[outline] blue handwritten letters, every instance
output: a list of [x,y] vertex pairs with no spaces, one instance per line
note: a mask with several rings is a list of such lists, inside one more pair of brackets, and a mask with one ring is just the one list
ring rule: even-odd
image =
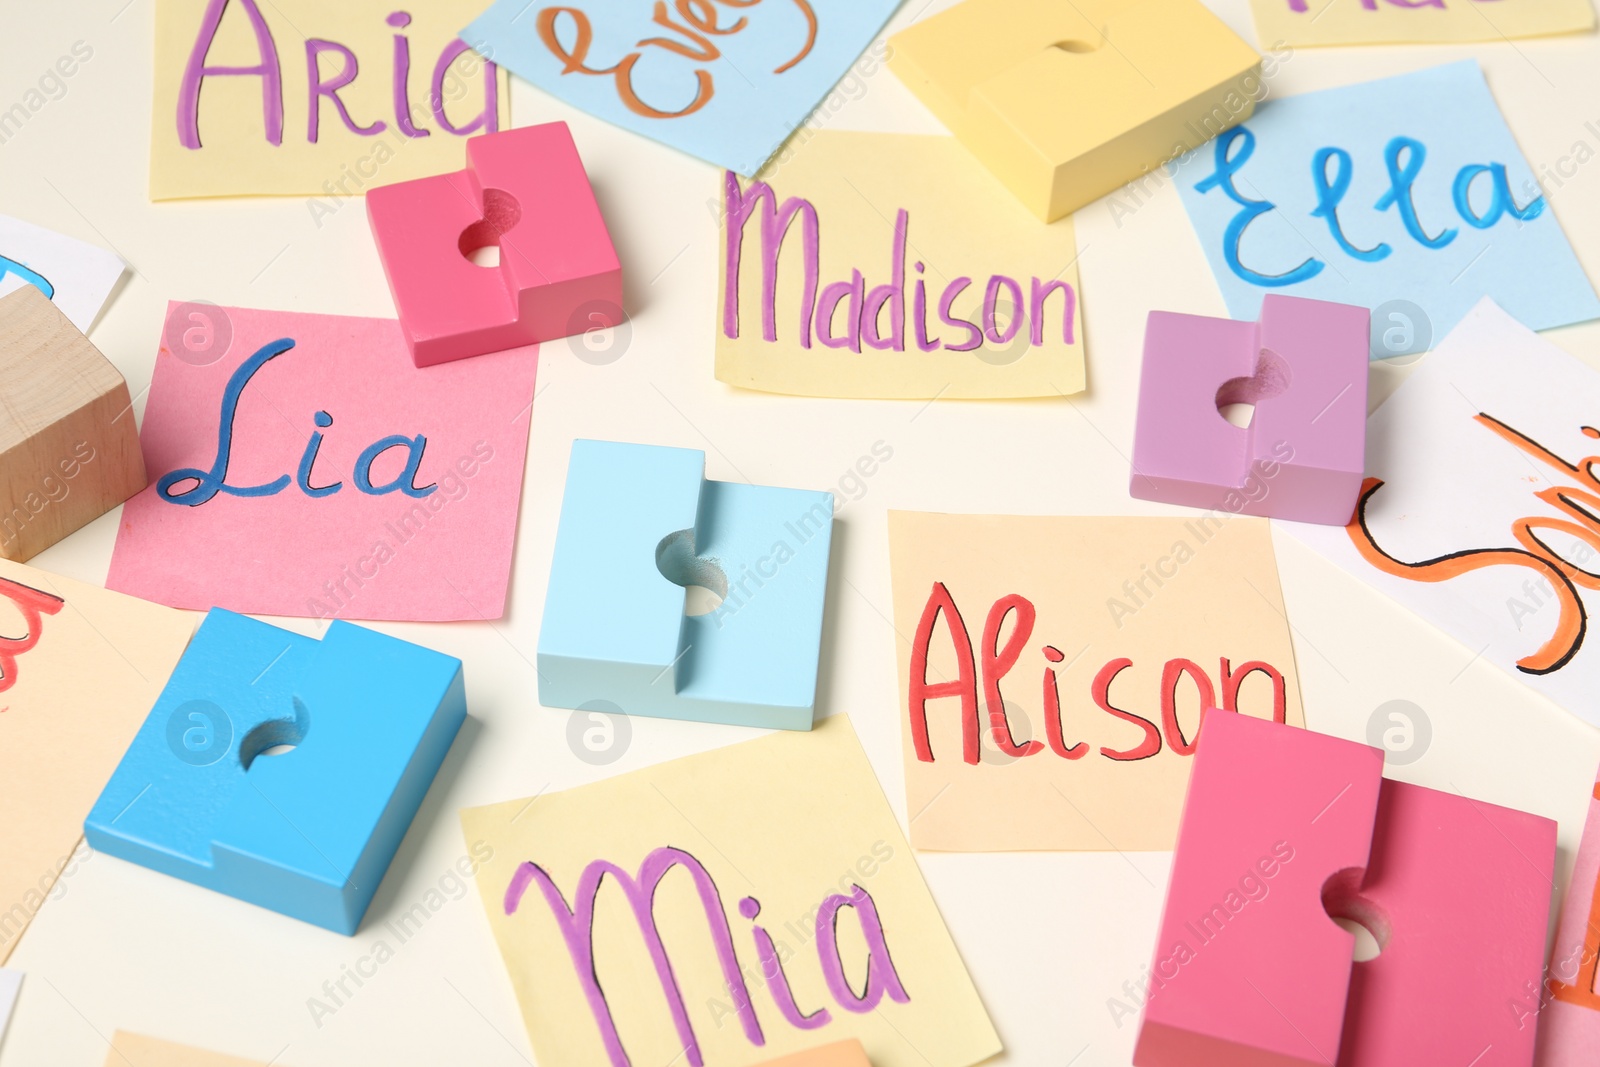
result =
[[1534,330],[1600,317],[1600,302],[1514,140],[1474,60],[1377,81],[1265,102],[1252,119],[1172,163],[1182,198],[1234,318],[1255,318],[1265,293],[1277,292],[1379,308],[1392,301],[1406,301],[1423,310],[1434,337],[1444,335],[1486,294]]
[[538,355],[533,345],[422,369],[414,367],[397,320],[170,303],[139,436],[151,483],[123,506],[107,587],[173,606],[202,610],[215,606],[252,614],[376,620],[437,621],[499,618],[505,609]]
[[470,46],[538,87],[591,114],[742,175],[753,175],[833,89],[842,101],[865,91],[864,79],[880,69],[886,51],[881,42],[862,56],[900,0],[675,0],[568,0],[564,5],[537,0],[498,0],[460,34]]
[[[240,497],[272,496],[281,492],[292,482],[288,473],[258,485],[239,486],[228,483],[228,470],[232,454],[234,430],[239,403],[252,378],[267,363],[296,347],[293,338],[282,338],[259,348],[230,375],[221,400],[216,447],[209,469],[182,467],[161,476],[156,483],[157,496],[165,502],[193,507],[204,505],[220,493]],[[437,489],[436,482],[420,487],[413,484],[426,450],[427,438],[420,434],[410,437],[392,434],[381,438],[364,448],[355,462],[354,481],[358,491],[375,496],[397,491],[413,497],[425,497]],[[332,495],[344,487],[341,480],[313,487],[312,470],[333,417],[326,410],[318,410],[312,418],[317,429],[310,433],[294,479],[302,493],[313,499]],[[407,456],[402,472],[392,480],[375,486],[371,479],[371,467],[377,459],[392,448],[406,448]]]

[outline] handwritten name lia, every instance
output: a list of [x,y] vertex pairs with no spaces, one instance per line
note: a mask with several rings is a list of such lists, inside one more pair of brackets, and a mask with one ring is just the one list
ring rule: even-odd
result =
[[[319,499],[337,493],[345,486],[342,479],[314,485],[314,469],[324,437],[322,430],[332,426],[333,418],[326,410],[317,411],[312,419],[317,429],[310,434],[295,476],[285,474],[269,482],[247,486],[229,485],[227,478],[234,447],[234,424],[241,397],[253,377],[263,366],[294,348],[295,340],[284,337],[261,347],[232,373],[223,393],[218,424],[218,437],[213,459],[208,469],[181,468],[165,474],[155,483],[159,497],[168,503],[198,507],[220,494],[239,497],[268,497],[283,492],[293,481],[306,496]],[[382,437],[360,452],[351,476],[358,493],[376,496],[397,492],[414,497],[426,497],[438,489],[435,483],[420,487],[414,484],[428,441],[421,433],[410,437],[396,434]],[[387,482],[373,483],[372,466],[391,449],[404,449],[405,463],[400,473]]]

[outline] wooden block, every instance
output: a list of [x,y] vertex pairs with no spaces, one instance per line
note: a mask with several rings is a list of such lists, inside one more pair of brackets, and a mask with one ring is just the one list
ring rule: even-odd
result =
[[0,557],[24,562],[143,489],[148,484],[128,389],[124,378],[48,298],[30,284],[0,299]]
[[896,35],[890,42],[889,67],[1027,207],[1046,221],[1054,221],[1202,143],[1249,117],[1261,92],[1259,55],[1197,0],[967,0]]

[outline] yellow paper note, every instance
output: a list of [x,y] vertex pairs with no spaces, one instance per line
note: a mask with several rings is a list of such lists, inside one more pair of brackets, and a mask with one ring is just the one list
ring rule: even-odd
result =
[[268,1067],[264,1063],[189,1047],[123,1031],[116,1031],[104,1067]]
[[915,847],[964,851],[1039,850],[1169,850],[1173,848],[1202,705],[1303,725],[1293,651],[1266,521],[1212,513],[1196,518],[1014,517],[890,512],[890,541],[908,808]]
[[652,767],[566,792],[465,810],[461,819],[468,842],[484,842],[492,852],[476,880],[515,989],[540,1067],[678,1063],[690,1067],[744,1067],[831,1041],[857,1037],[875,1067],[967,1067],[1000,1052],[1000,1043],[846,716],[826,718],[810,733],[786,732]]
[[457,32],[482,8],[481,0],[448,0],[406,7],[363,0],[334,4],[311,0],[157,0],[150,192],[153,200],[247,194],[309,195],[327,212],[371,187],[462,168],[467,136],[509,126],[507,76],[457,40]]
[[1252,0],[1257,37],[1262,47],[1402,43],[1457,43],[1587,32],[1594,28],[1596,17],[1592,0]]
[[1041,224],[952,137],[825,131],[793,141],[751,181],[725,171],[717,197],[722,221],[715,376],[738,387],[801,395],[868,398],[982,398],[1060,396],[1082,391],[1085,379],[1075,240],[1070,218]]
[[6,814],[0,822],[0,963],[6,959],[60,877],[75,866],[83,821],[151,708],[193,633],[194,622],[188,614],[0,559],[0,810]]

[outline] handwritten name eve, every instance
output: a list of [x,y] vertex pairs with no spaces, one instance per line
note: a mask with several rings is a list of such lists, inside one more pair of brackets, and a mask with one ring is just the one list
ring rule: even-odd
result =
[[[1245,265],[1239,250],[1249,225],[1261,216],[1277,210],[1276,202],[1245,195],[1236,184],[1243,177],[1246,189],[1254,188],[1243,173],[1256,148],[1255,134],[1245,125],[1221,134],[1214,143],[1214,172],[1194,186],[1202,194],[1218,190],[1240,207],[1226,228],[1222,241],[1223,257],[1232,271],[1247,283],[1270,288],[1289,286],[1318,276],[1328,264],[1312,255],[1290,269],[1273,275]],[[1350,152],[1340,147],[1323,147],[1313,155],[1309,171],[1317,205],[1310,215],[1324,221],[1341,252],[1361,262],[1380,262],[1394,252],[1387,241],[1372,241],[1363,248],[1362,232],[1373,229],[1365,219],[1350,231],[1339,213],[1353,180],[1355,163]],[[1422,175],[1428,153],[1424,143],[1411,137],[1396,136],[1387,143],[1383,155],[1390,185],[1372,206],[1379,212],[1392,211],[1398,217],[1406,237],[1430,250],[1448,247],[1461,233],[1453,225],[1432,230],[1418,215],[1413,191]],[[1542,215],[1546,205],[1542,195],[1519,207],[1511,190],[1505,163],[1471,164],[1459,168],[1450,187],[1455,212],[1468,227],[1486,231],[1508,218],[1528,222]]]
[[[692,1067],[703,1067],[703,1057],[655,915],[658,885],[675,868],[681,868],[692,881],[709,930],[709,939],[746,1039],[757,1048],[767,1042],[741,967],[720,892],[711,874],[694,855],[676,847],[659,847],[643,860],[636,876],[606,860],[591,861],[580,876],[573,905],[542,867],[526,861],[516,869],[504,896],[504,911],[507,916],[516,914],[529,887],[537,884],[561,931],[572,964],[613,1067],[627,1067],[630,1063],[597,970],[594,947],[595,902],[603,880],[609,875],[625,895],[653,963],[656,976],[669,1007],[686,1062]],[[868,891],[855,883],[850,894],[830,893],[815,911],[815,942],[818,964],[832,998],[840,1009],[856,1014],[874,1013],[885,996],[897,1004],[911,1001],[892,960],[876,904]],[[821,1029],[833,1020],[825,1005],[808,1012],[798,1005],[773,938],[756,920],[762,908],[758,899],[749,895],[739,901],[739,913],[752,923],[751,936],[766,984],[785,1023],[802,1030]],[[866,946],[867,958],[862,992],[858,995],[850,985],[840,953],[838,925],[841,911],[847,909],[855,917]]]
[[[534,22],[542,44],[563,64],[562,75],[612,76],[619,100],[631,111],[647,118],[668,119],[694,114],[709,103],[715,94],[714,74],[704,66],[718,61],[722,53],[713,38],[737,35],[751,25],[750,17],[740,16],[724,23],[718,5],[738,11],[760,7],[762,0],[675,0],[670,10],[665,0],[656,2],[652,22],[675,36],[648,36],[633,43],[635,48],[608,66],[589,66],[589,55],[594,43],[594,30],[587,14],[577,7],[553,6],[541,9]],[[675,110],[655,106],[642,99],[634,87],[634,67],[647,56],[658,57],[678,55],[691,64],[695,93],[688,103]],[[805,20],[805,33],[794,55],[772,71],[779,76],[802,62],[812,51],[818,31],[817,16],[809,0],[789,0]],[[562,16],[570,20],[572,43],[570,47],[562,42]]]
[[[777,286],[780,253],[797,219],[800,224],[803,282],[797,318],[797,339],[803,348],[811,349],[814,336],[825,347],[906,351],[908,318],[918,350],[968,352],[985,344],[1008,345],[1025,327],[1032,346],[1044,345],[1050,297],[1059,291],[1062,342],[1072,344],[1076,292],[1066,281],[1031,278],[1026,297],[1020,281],[997,273],[986,282],[981,313],[977,322],[954,315],[952,305],[975,280],[965,275],[950,280],[936,302],[938,321],[958,335],[930,336],[924,262],[914,262],[916,275],[908,317],[906,259],[910,215],[904,208],[896,214],[890,256],[890,282],[868,289],[862,270],[852,269],[850,280],[820,283],[821,222],[816,207],[803,197],[789,197],[780,204],[769,184],[754,180],[744,189],[732,171],[725,173],[726,263],[723,324],[725,337],[738,338],[742,327],[740,274],[746,226],[759,218],[762,278],[759,305],[763,340],[777,341]],[[998,313],[1002,294],[1009,303],[1010,316]]]
[[[187,149],[200,149],[199,108],[205,78],[257,77],[261,79],[264,136],[274,147],[283,144],[284,129],[283,78],[276,39],[256,0],[236,0],[250,24],[257,50],[257,63],[248,66],[208,64],[208,57],[231,0],[210,0],[203,14],[180,83],[176,119],[179,142]],[[469,50],[465,43],[455,38],[442,49],[433,67],[427,109],[410,101],[408,84],[411,64],[410,42],[404,33],[394,33],[392,56],[392,99],[394,128],[407,139],[429,137],[432,131],[417,124],[429,111],[441,130],[457,136],[498,130],[496,65],[484,63],[485,107],[471,121],[459,126],[445,112],[445,82],[454,61]],[[328,101],[346,129],[360,136],[374,136],[390,128],[386,119],[376,118],[365,125],[352,115],[349,105],[338,95],[355,81],[361,69],[353,49],[337,41],[308,36],[304,44],[308,89],[307,142],[317,144],[323,103]],[[409,25],[413,16],[402,9],[387,15],[386,24],[400,31]],[[322,62],[324,54],[337,58],[338,72],[324,77]]]
[[[1535,498],[1555,509],[1561,516],[1535,515],[1515,519],[1510,526],[1511,535],[1520,547],[1467,548],[1416,562],[1401,561],[1379,546],[1367,519],[1367,505],[1384,482],[1376,478],[1366,478],[1348,534],[1365,561],[1387,574],[1419,582],[1441,582],[1487,567],[1506,565],[1527,568],[1559,605],[1555,630],[1539,649],[1517,660],[1518,670],[1535,675],[1549,674],[1564,667],[1582,647],[1587,627],[1587,612],[1578,588],[1600,590],[1600,576],[1567,559],[1547,543],[1547,536],[1567,535],[1594,551],[1600,548],[1600,455],[1585,456],[1574,464],[1525,434],[1487,414],[1479,412],[1473,420],[1532,459],[1554,470],[1565,483],[1534,491]],[[1581,432],[1590,439],[1600,438],[1600,429],[1582,425]]]
[[[287,473],[269,482],[250,486],[235,486],[226,482],[233,449],[234,423],[240,400],[252,377],[269,362],[294,348],[295,340],[284,337],[261,347],[232,373],[226,385],[221,402],[216,451],[209,469],[181,468],[165,474],[156,483],[157,494],[166,502],[194,507],[205,504],[219,494],[242,497],[273,496],[285,490],[292,480]],[[390,434],[372,443],[359,454],[353,470],[353,481],[358,492],[376,496],[398,491],[410,497],[427,497],[437,489],[435,482],[419,488],[414,482],[425,451],[428,438],[420,434],[410,437]],[[318,428],[310,434],[293,480],[303,494],[316,499],[340,492],[344,483],[340,480],[313,485],[313,471],[324,436],[322,430],[332,426],[333,418],[327,411],[318,411],[312,419]],[[372,467],[384,453],[392,449],[405,449],[404,467],[393,479],[376,485],[372,479]]]
[[[1021,657],[1035,627],[1035,604],[1015,593],[998,599],[989,609],[976,655],[968,628],[946,585],[934,582],[912,642],[908,696],[911,731],[918,761],[935,762],[927,726],[928,701],[952,697],[960,700],[964,762],[975,765],[981,761],[979,706],[980,691],[995,747],[1010,757],[1030,757],[1044,750],[1046,743],[1035,739],[1017,743],[1012,733],[1000,684]],[[1250,661],[1233,668],[1228,658],[1221,658],[1219,688],[1199,665],[1188,659],[1170,659],[1162,668],[1159,692],[1159,722],[1110,703],[1110,685],[1134,664],[1126,657],[1109,660],[1095,675],[1090,689],[1094,705],[1107,715],[1141,730],[1139,743],[1124,750],[1101,746],[1100,755],[1115,761],[1142,760],[1159,754],[1164,742],[1180,755],[1189,756],[1195,752],[1195,741],[1185,737],[1178,716],[1177,686],[1186,676],[1195,688],[1200,707],[1237,711],[1241,686],[1250,675],[1260,673],[1271,682],[1273,719],[1281,724],[1286,721],[1286,681],[1281,672],[1266,662]],[[1056,646],[1044,645],[1040,651],[1045,661],[1041,683],[1047,747],[1058,757],[1074,761],[1090,754],[1089,742],[1066,743],[1057,669],[1066,657]],[[936,682],[928,681],[928,661],[936,624],[943,615],[958,669],[956,679]],[[1001,637],[1012,614],[1016,619],[1002,645]]]

